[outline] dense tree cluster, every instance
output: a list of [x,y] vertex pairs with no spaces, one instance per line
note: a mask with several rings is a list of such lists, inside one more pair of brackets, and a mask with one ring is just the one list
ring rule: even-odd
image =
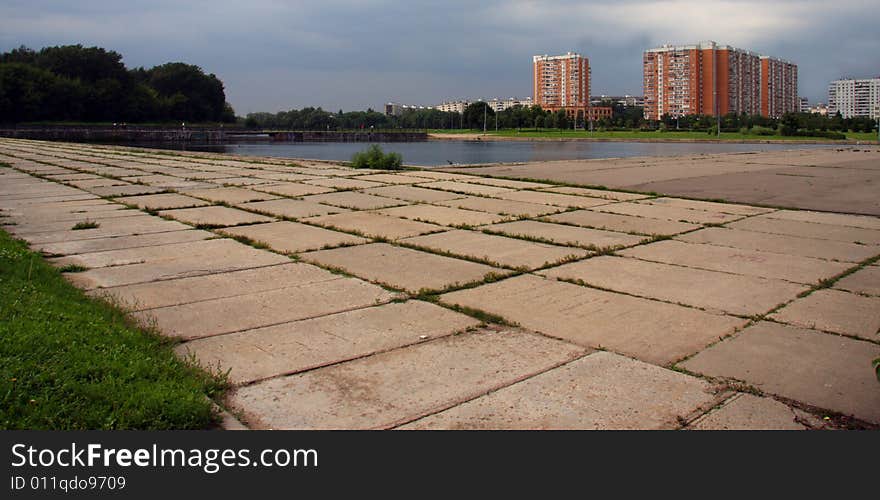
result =
[[374,110],[345,112],[332,113],[321,108],[306,107],[300,110],[294,109],[273,114],[264,112],[248,114],[243,124],[249,128],[307,130],[331,130],[380,129],[402,128],[407,129],[441,129],[457,128],[461,127],[460,114],[443,112],[432,109],[417,109],[407,110],[398,116],[387,116]]
[[138,68],[131,70],[126,68],[119,53],[101,48],[69,45],[43,48],[39,52],[23,46],[0,55],[0,123],[15,123],[37,121],[117,122],[162,122],[166,121],[217,122],[231,122],[235,120],[234,112],[226,101],[222,82],[214,74],[206,74],[197,66],[177,62],[165,64],[148,69]]

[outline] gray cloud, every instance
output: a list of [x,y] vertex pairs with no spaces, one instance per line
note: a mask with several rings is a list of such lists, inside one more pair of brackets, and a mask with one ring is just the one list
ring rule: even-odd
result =
[[6,0],[0,7],[0,51],[23,44],[33,47],[72,43],[103,46],[122,53],[128,66],[150,66],[176,60],[188,61],[218,75],[225,83],[229,100],[240,114],[260,110],[274,111],[313,105],[335,110],[377,108],[388,100],[425,105],[452,98],[525,96],[531,94],[531,55],[577,51],[589,56],[593,68],[593,94],[641,94],[641,51],[663,43],[693,43],[708,39],[795,61],[800,67],[800,93],[814,101],[825,101],[828,81],[846,75],[866,77],[880,75],[880,14],[869,0],[839,0],[833,3],[811,0],[760,1],[756,0],[572,1],[491,0],[478,3],[454,0],[440,2],[327,0],[321,2],[266,0],[243,2],[215,1],[92,1]]

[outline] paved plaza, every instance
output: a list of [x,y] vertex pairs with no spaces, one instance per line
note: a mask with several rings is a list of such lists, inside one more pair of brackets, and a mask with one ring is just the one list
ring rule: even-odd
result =
[[[803,429],[880,427],[880,387],[871,362],[880,356],[880,191],[872,176],[880,170],[878,151],[828,150],[719,155],[702,159],[625,160],[626,168],[592,168],[602,162],[550,162],[530,166],[531,175],[507,165],[479,169],[378,171],[320,162],[0,139],[0,228],[29,243],[87,294],[112,300],[177,342],[176,352],[210,369],[227,372],[232,387],[218,404],[226,411],[226,427],[261,429]],[[746,188],[742,175],[756,173],[758,183]],[[703,167],[711,181],[696,185]],[[723,203],[719,197],[757,204]],[[601,184],[626,190],[595,189]]]

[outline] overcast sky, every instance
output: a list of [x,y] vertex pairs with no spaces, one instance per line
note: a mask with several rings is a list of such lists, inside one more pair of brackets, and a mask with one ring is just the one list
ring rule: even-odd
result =
[[23,44],[35,49],[50,45],[71,44],[96,45],[121,52],[128,67],[151,66],[175,60],[195,64],[224,81],[227,97],[239,115],[255,111],[277,111],[313,105],[332,110],[380,109],[384,102],[429,105],[456,98],[526,97],[532,94],[531,56],[576,51],[591,59],[593,95],[642,95],[641,51],[664,43],[687,44],[710,40],[793,61],[799,66],[800,94],[814,102],[827,100],[827,82],[843,76],[872,77],[880,75],[880,10],[877,0],[750,0],[586,1],[582,0],[402,1],[333,0],[311,1],[254,0],[167,1],[115,0],[0,0],[0,50],[6,51]]

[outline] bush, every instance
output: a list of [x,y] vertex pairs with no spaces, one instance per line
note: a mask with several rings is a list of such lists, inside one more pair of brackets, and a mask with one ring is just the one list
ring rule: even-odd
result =
[[752,135],[765,136],[773,136],[777,135],[777,131],[773,128],[757,126],[753,126],[749,131]]
[[393,152],[385,154],[379,146],[374,144],[370,146],[367,150],[355,153],[352,158],[352,166],[356,168],[385,169],[395,170],[401,168],[402,158],[400,154]]

